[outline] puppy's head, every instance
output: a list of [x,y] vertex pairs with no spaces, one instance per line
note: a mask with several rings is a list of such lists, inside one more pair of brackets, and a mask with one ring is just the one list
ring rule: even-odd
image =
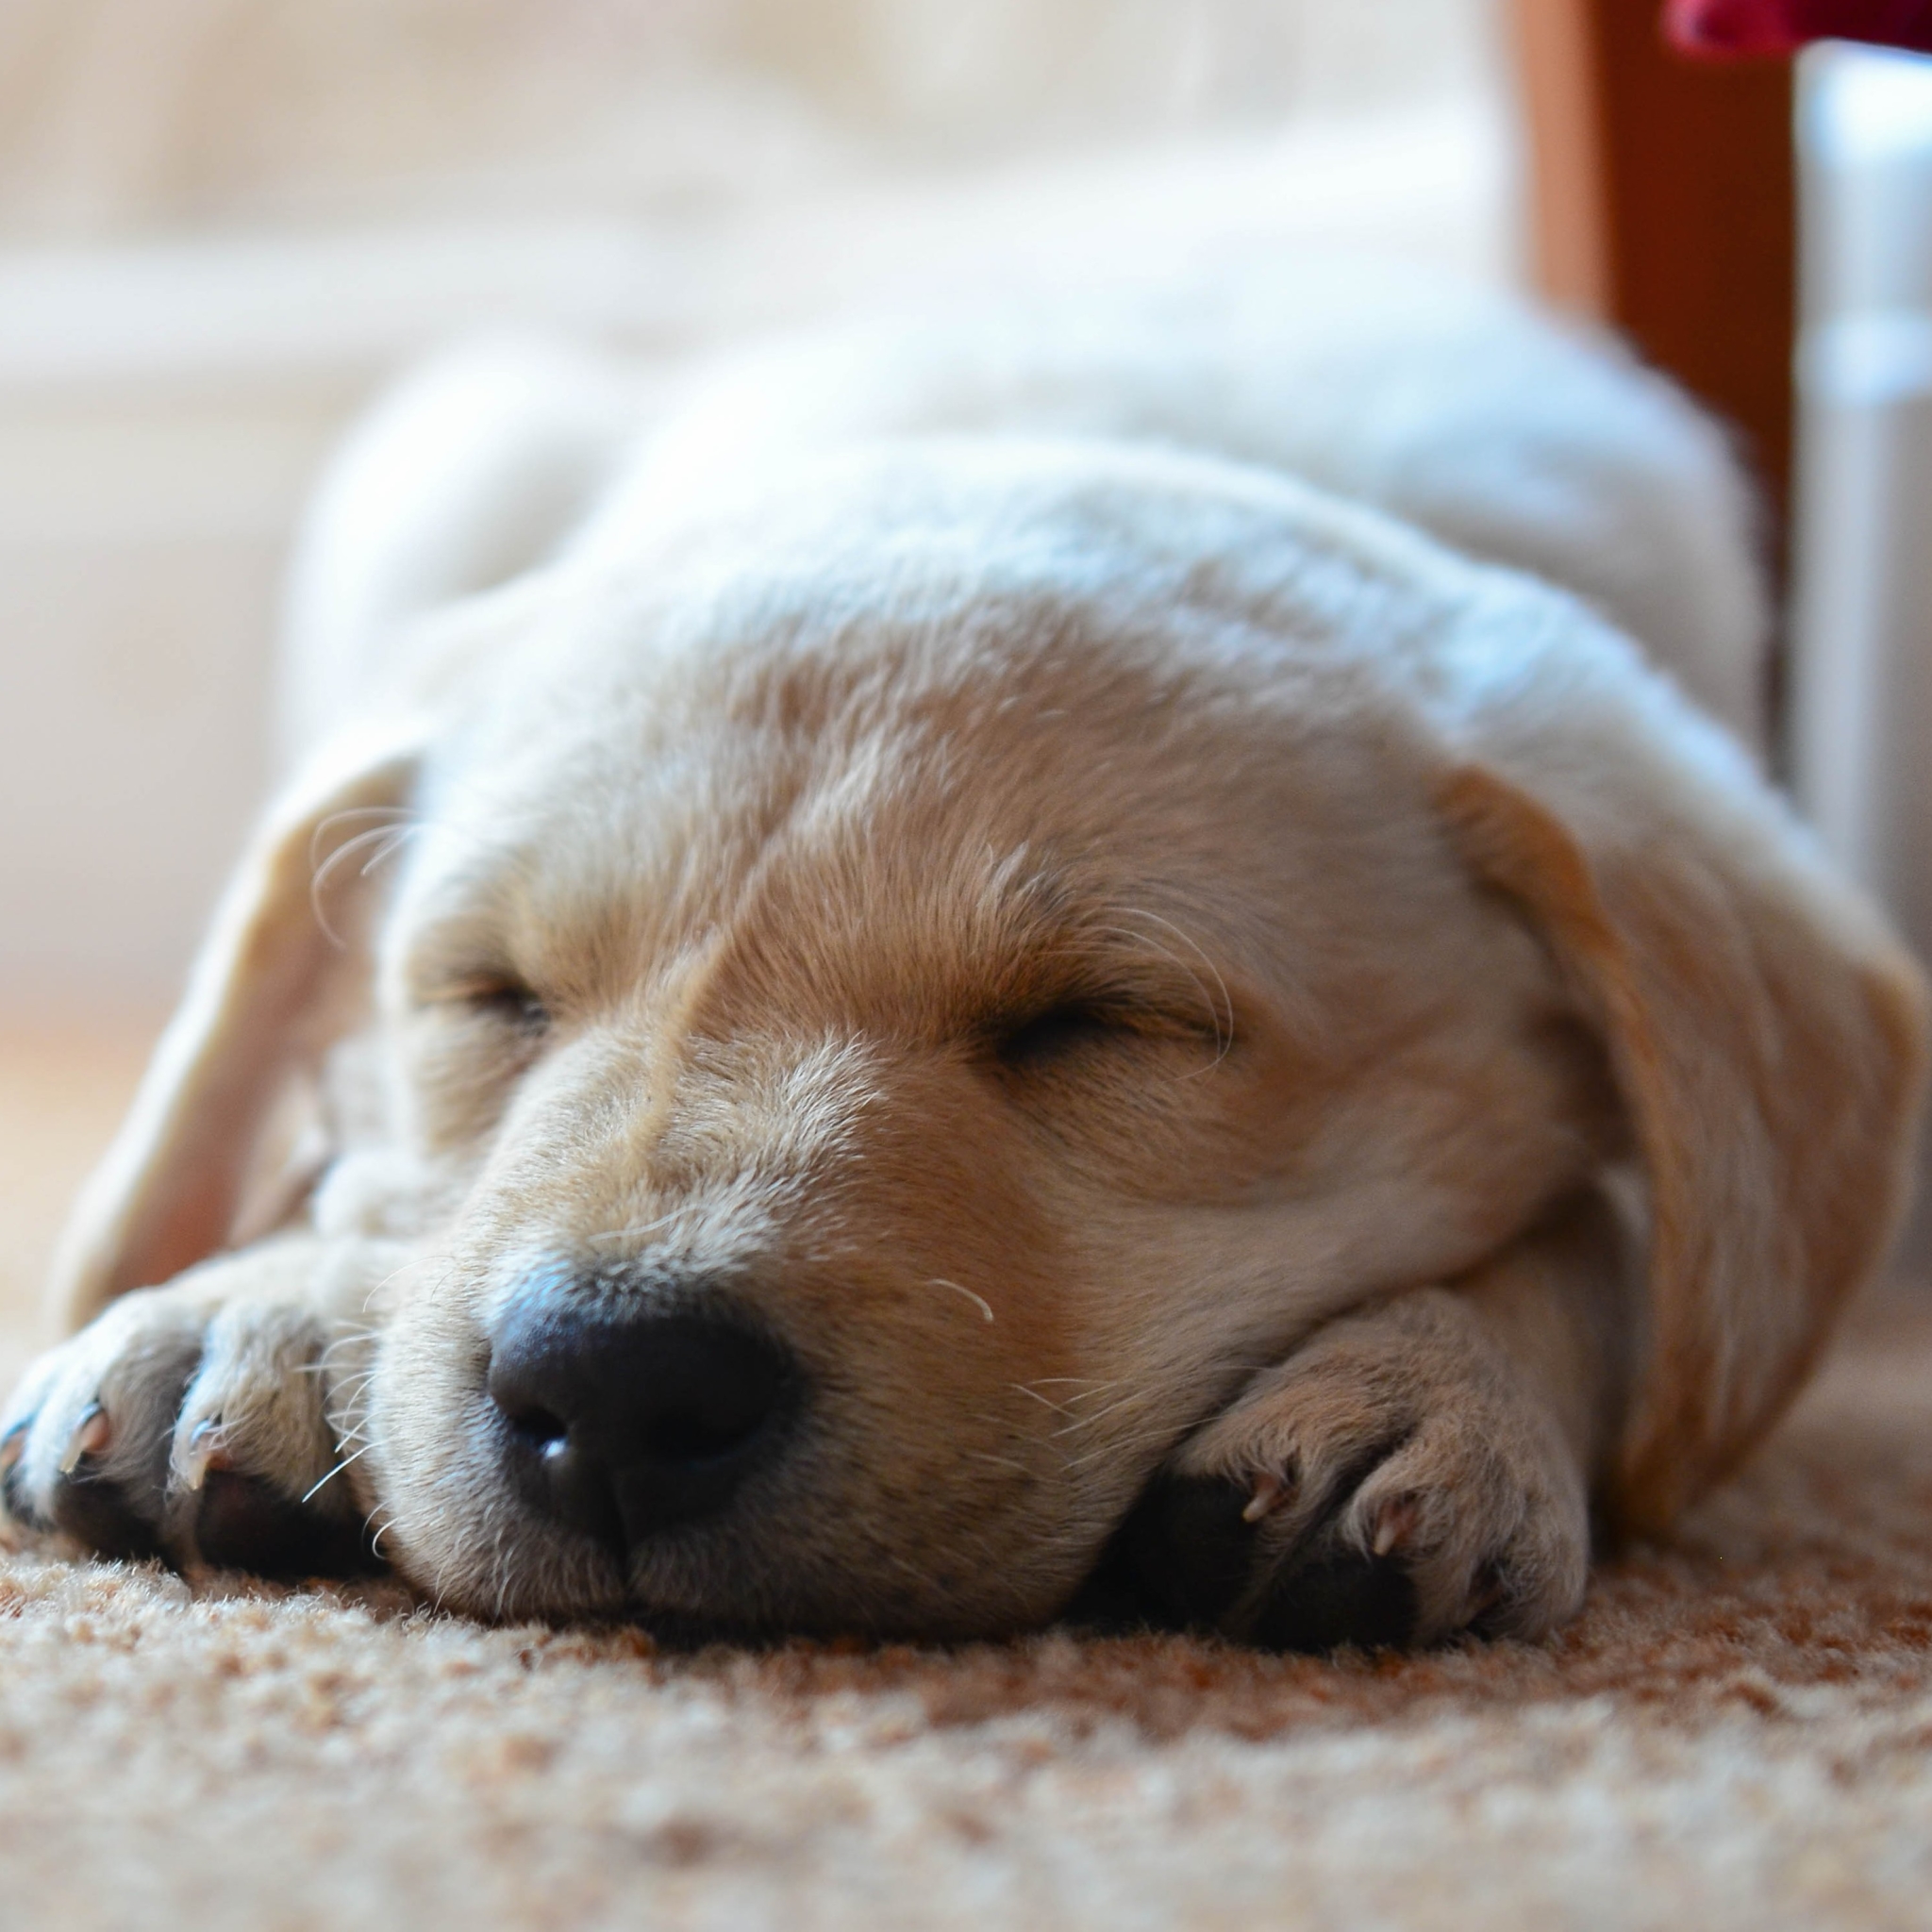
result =
[[[1791,897],[1790,836],[1742,770],[1695,775],[1711,743],[1581,612],[1278,485],[1213,467],[1102,453],[931,448],[830,463],[787,489],[589,555],[512,600],[508,648],[447,679],[420,768],[386,750],[313,787],[272,841],[173,1077],[176,1127],[151,1130],[94,1288],[148,1279],[232,1214],[240,1160],[165,1152],[237,1059],[236,1039],[318,1041],[344,1024],[313,1022],[366,951],[385,1094],[371,1145],[343,1160],[312,1208],[325,1228],[402,1223],[415,1250],[380,1291],[381,1340],[361,1418],[386,1551],[448,1602],[502,1613],[637,1607],[763,1625],[982,1632],[1040,1620],[1062,1604],[1174,1441],[1329,1312],[1473,1266],[1601,1163],[1636,1146],[1670,1215],[1700,1212],[1697,1137],[1734,1096],[1650,1066],[1630,1043],[1682,991],[1589,851],[1629,734],[1663,738],[1664,813],[1700,851],[1744,851],[1698,877],[1749,909],[1768,837],[1786,947],[1762,1021],[1860,1063],[1843,1139],[1864,1138],[1870,1220],[1888,1212],[1909,1081],[1911,1014],[1878,939]],[[270,905],[304,828],[412,789],[418,825],[366,946],[322,958]],[[1661,1428],[1712,1468],[1773,1407],[1816,1321],[1802,1311],[1715,1424],[1694,1404]],[[1873,1236],[1787,1267],[1807,1312],[1869,1266]],[[1663,1330],[1701,1284],[1662,1280]],[[1576,738],[1577,705],[1635,710]],[[1518,755],[1523,691],[1547,713]],[[1588,772],[1546,768],[1566,731]],[[1743,824],[1707,824],[1701,784]]]

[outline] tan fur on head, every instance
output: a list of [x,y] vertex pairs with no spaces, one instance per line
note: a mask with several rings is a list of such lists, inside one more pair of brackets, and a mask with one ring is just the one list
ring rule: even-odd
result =
[[[1266,469],[1104,437],[919,436],[898,423],[884,440],[820,450],[795,437],[690,491],[652,465],[555,564],[402,637],[378,713],[412,721],[329,752],[258,842],[69,1257],[76,1316],[228,1244],[267,1118],[291,1082],[315,1081],[331,1143],[321,1179],[265,1254],[314,1317],[275,1334],[330,1333],[300,1455],[254,1470],[291,1496],[328,1441],[386,1555],[445,1602],[501,1615],[634,1607],[774,1626],[991,1632],[1055,1614],[1121,1529],[1146,1567],[1233,1527],[1266,1557],[1224,1624],[1291,1640],[1284,1604],[1314,1575],[1404,1558],[1424,1586],[1413,1631],[1546,1628],[1582,1588],[1588,1489],[1633,1525],[1662,1524],[1769,1425],[1842,1299],[1874,1268],[1900,1205],[1924,1053],[1919,980],[1869,911],[1831,878],[1740,753],[1581,604]],[[748,1477],[725,1517],[614,1553],[546,1515],[507,1474],[491,1352],[519,1301],[562,1282],[594,1307],[722,1307],[786,1350],[806,1393],[786,1451]],[[15,1496],[73,1528],[75,1457],[104,1456],[163,1548],[193,1551],[194,1418],[253,1446],[274,1437],[262,1369],[126,1393],[139,1311],[50,1357],[17,1403]],[[407,804],[411,836],[318,927],[308,891],[315,851]],[[1712,521],[1646,593],[1657,609],[1739,612],[1750,602],[1704,580],[1729,512],[1711,485]],[[177,1363],[213,1292],[204,1272],[143,1303]],[[1609,512],[1526,532],[1491,503],[1498,553],[1554,557]],[[182,1419],[172,1461],[142,1463],[115,1409]],[[1692,499],[1707,449],[1641,411]],[[1629,481],[1606,459],[1566,508]],[[1707,636],[1699,675],[1731,676]]]

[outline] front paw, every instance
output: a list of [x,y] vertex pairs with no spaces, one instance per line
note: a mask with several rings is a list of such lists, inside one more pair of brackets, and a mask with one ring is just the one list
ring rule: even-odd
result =
[[1461,1298],[1432,1289],[1330,1324],[1287,1362],[1260,1375],[1229,1408],[1183,1444],[1130,1517],[1122,1540],[1142,1587],[1178,1621],[1271,1647],[1321,1652],[1349,1641],[1367,1647],[1431,1643],[1462,1630],[1535,1639],[1567,1619],[1581,1604],[1590,1557],[1584,1477],[1552,1414]]
[[364,1516],[345,1474],[347,1411],[362,1339],[319,1312],[307,1244],[289,1243],[225,1257],[164,1286],[122,1296],[88,1327],[35,1362],[0,1422],[0,1496],[14,1523],[31,1534],[58,1533],[105,1555],[250,1569],[265,1574],[347,1574],[372,1566]]

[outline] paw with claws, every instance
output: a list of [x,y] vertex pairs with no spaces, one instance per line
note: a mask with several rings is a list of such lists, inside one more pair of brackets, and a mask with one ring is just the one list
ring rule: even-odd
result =
[[1586,1484],[1574,1451],[1534,1388],[1456,1293],[1430,1289],[1330,1324],[1286,1362],[1259,1375],[1228,1408],[1183,1444],[1130,1519],[1124,1541],[1143,1587],[1178,1621],[1277,1648],[1320,1651],[1349,1641],[1369,1647],[1435,1642],[1464,1630],[1533,1639],[1550,1630],[1580,1606],[1590,1555]]
[[366,1485],[357,1480],[356,1404],[373,1344],[366,1324],[329,1314],[341,1301],[328,1261],[309,1241],[291,1237],[205,1264],[169,1284],[122,1296],[85,1329],[35,1363],[0,1421],[0,1491],[11,1521],[30,1534],[60,1534],[105,1555],[162,1557],[181,1567],[241,1567],[267,1574],[346,1574],[371,1567]]

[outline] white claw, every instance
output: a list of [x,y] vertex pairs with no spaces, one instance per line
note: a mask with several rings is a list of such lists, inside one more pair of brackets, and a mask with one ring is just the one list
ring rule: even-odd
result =
[[1280,1506],[1290,1493],[1290,1487],[1276,1473],[1263,1472],[1255,1476],[1253,1493],[1241,1513],[1243,1522],[1251,1524],[1259,1522]]
[[197,1492],[203,1488],[208,1470],[229,1467],[230,1458],[219,1418],[199,1422],[191,1432],[186,1451],[176,1463],[175,1474],[180,1487],[190,1492]]
[[1387,1556],[1413,1531],[1418,1520],[1418,1512],[1412,1501],[1404,1497],[1385,1505],[1380,1511],[1372,1547],[1374,1556],[1379,1558]]
[[84,1458],[99,1455],[108,1444],[112,1432],[111,1424],[104,1409],[97,1404],[92,1404],[83,1414],[58,1463],[58,1472],[62,1476],[71,1475]]

